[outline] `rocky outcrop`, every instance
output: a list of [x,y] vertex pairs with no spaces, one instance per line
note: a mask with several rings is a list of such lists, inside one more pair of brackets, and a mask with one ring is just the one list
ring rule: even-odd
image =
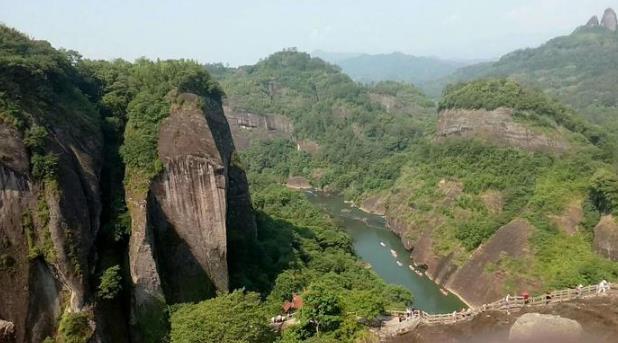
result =
[[291,176],[293,177],[289,177],[286,183],[286,187],[293,189],[311,189],[312,187],[308,180],[306,178],[297,176]]
[[606,9],[601,20],[601,25],[611,31],[616,31],[618,25],[618,21],[617,16],[614,10],[610,8],[609,8],[607,9]]
[[228,235],[256,237],[256,224],[252,213],[246,178],[243,171],[234,163],[234,146],[229,127],[220,105],[208,99],[204,99],[192,94],[180,94],[171,108],[170,115],[161,122],[158,140],[158,153],[164,169],[152,182],[145,200],[133,203],[130,207],[133,225],[129,254],[132,280],[135,286],[133,300],[134,324],[141,326],[140,321],[148,320],[149,312],[156,311],[159,305],[202,300],[215,295],[217,291],[227,291],[229,286],[227,261]]
[[509,342],[552,342],[556,341],[565,342],[580,342],[583,332],[582,326],[577,321],[556,315],[533,313],[526,313],[518,318],[511,327],[509,333]]
[[380,215],[384,215],[386,211],[386,197],[379,195],[375,195],[365,198],[360,204],[359,209],[365,212]]
[[14,343],[15,341],[15,327],[13,323],[8,321],[5,321],[0,319],[0,343]]
[[595,15],[593,16],[592,16],[586,24],[585,26],[588,27],[598,27],[600,24],[598,17]]
[[600,221],[594,229],[594,238],[593,245],[595,250],[598,254],[614,261],[618,261],[618,225],[612,215],[607,215],[602,217]]
[[576,200],[567,205],[566,207],[560,215],[550,215],[549,217],[553,222],[556,226],[568,235],[572,235],[576,234],[579,229],[579,226],[583,219],[584,215],[581,200]]
[[318,153],[320,148],[320,146],[317,142],[307,139],[303,139],[305,140],[301,140],[297,141],[297,150],[299,151],[303,151],[309,154],[314,155]]
[[[563,302],[556,302],[548,306],[534,307],[523,307],[520,311],[508,313],[501,311],[491,311],[475,316],[470,320],[452,324],[418,326],[415,330],[401,336],[394,337],[387,342],[394,343],[472,342],[479,343],[485,343],[508,342],[511,328],[519,318],[527,313],[541,313],[575,321],[582,327],[581,337],[577,342],[614,343],[618,334],[618,297],[611,294],[606,297],[594,297]],[[554,340],[544,339],[539,341],[531,341],[537,343],[548,343],[563,342],[563,340]],[[571,330],[577,326],[566,324],[565,330]],[[575,329],[574,333],[579,330]]]
[[[54,333],[60,316],[65,311],[77,312],[89,310],[92,298],[89,274],[95,256],[94,241],[99,229],[100,204],[99,195],[99,176],[101,165],[102,138],[98,126],[88,123],[86,117],[96,115],[66,104],[45,109],[56,118],[50,122],[40,121],[38,125],[45,125],[48,134],[43,148],[46,154],[53,155],[57,158],[57,169],[53,178],[46,180],[35,179],[31,174],[30,155],[25,146],[22,133],[7,124],[0,123],[0,193],[0,270],[0,288],[4,292],[0,300],[0,318],[14,322],[16,342],[32,341],[38,342]],[[34,122],[51,115],[33,107],[31,114]]]
[[513,110],[508,108],[499,108],[493,111],[481,110],[451,109],[442,111],[439,115],[436,136],[438,141],[450,138],[476,139],[489,143],[509,147],[516,147],[532,151],[561,152],[568,150],[569,144],[556,130],[552,135],[534,130],[521,123],[517,122],[513,119]]
[[271,140],[277,138],[291,138],[293,131],[293,126],[290,120],[284,116],[275,114],[263,115],[253,113],[246,111],[234,110],[229,106],[225,106],[224,110],[233,138],[235,146],[240,150],[246,149],[251,146],[252,142],[263,140]]
[[[464,298],[470,304],[478,306],[501,297],[508,293],[504,287],[510,275],[506,272],[501,271],[500,264],[505,259],[524,260],[529,251],[529,238],[533,231],[533,227],[526,221],[521,219],[516,219],[502,227],[485,243],[476,250],[468,262],[458,269],[445,285]],[[470,285],[484,285],[481,287],[470,287]],[[519,289],[523,288],[523,285],[519,285]]]

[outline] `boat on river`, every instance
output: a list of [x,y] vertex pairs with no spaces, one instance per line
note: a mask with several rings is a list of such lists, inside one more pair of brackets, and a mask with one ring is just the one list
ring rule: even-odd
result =
[[396,261],[397,265],[401,267],[402,266],[404,265],[399,261]]
[[386,244],[384,242],[380,242],[380,244],[382,247],[386,247]]
[[443,295],[448,296],[449,293],[448,290],[447,290],[444,288],[440,288],[440,291]]
[[393,257],[397,257],[397,252],[395,250],[391,249],[390,252]]

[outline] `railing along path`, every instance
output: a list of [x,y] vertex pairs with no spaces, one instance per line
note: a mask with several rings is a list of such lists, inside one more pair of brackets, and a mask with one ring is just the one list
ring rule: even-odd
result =
[[612,289],[616,289],[617,284],[611,282],[604,292],[599,285],[591,285],[577,289],[565,289],[556,291],[546,294],[526,298],[523,296],[509,296],[508,301],[506,297],[494,302],[477,307],[461,311],[444,314],[429,314],[423,311],[416,315],[406,317],[406,312],[402,311],[387,311],[391,316],[395,318],[403,316],[404,320],[400,322],[395,322],[385,326],[380,329],[380,336],[391,336],[403,334],[412,330],[421,323],[429,325],[438,324],[451,324],[468,320],[483,312],[490,311],[501,311],[509,313],[512,311],[518,311],[525,306],[531,307],[544,306],[555,303],[560,302],[607,294]]

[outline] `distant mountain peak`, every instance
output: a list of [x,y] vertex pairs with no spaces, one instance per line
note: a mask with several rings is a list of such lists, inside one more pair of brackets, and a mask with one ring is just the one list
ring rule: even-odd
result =
[[609,8],[605,10],[603,17],[601,21],[601,25],[606,28],[612,31],[616,31],[618,25],[618,21],[617,16],[614,10],[610,8]]
[[590,18],[591,19],[587,22],[586,26],[589,27],[596,27],[600,25],[600,23],[598,17],[595,15]]

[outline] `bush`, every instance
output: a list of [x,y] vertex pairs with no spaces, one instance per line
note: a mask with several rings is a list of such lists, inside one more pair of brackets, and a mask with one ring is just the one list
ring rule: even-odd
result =
[[274,333],[268,324],[268,318],[261,305],[260,296],[256,293],[245,293],[241,291],[234,291],[232,294],[221,295],[216,298],[204,301],[197,304],[188,304],[178,305],[173,311],[171,317],[171,342],[176,343],[208,342],[235,343],[269,342],[274,340]]
[[89,341],[93,333],[89,323],[90,318],[89,314],[83,312],[73,313],[64,312],[60,321],[57,340],[61,343],[85,343]]
[[113,299],[120,293],[122,286],[122,277],[120,273],[120,268],[119,264],[106,269],[103,273],[100,278],[100,282],[98,288],[98,296],[103,299],[109,300]]
[[35,179],[40,180],[55,180],[58,169],[58,157],[53,154],[39,155],[41,154],[34,154],[31,159],[31,164],[32,174]]

